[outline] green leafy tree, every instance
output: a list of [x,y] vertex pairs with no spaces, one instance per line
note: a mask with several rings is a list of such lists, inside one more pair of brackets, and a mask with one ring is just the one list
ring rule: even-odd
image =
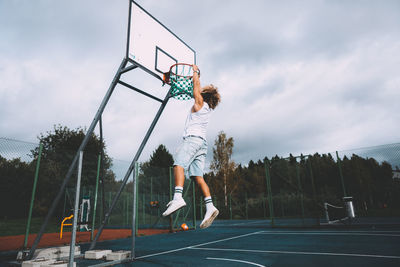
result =
[[29,204],[33,182],[35,164],[22,162],[19,158],[16,159],[8,160],[0,156],[0,205],[1,207],[0,218],[17,218],[26,216],[26,213],[29,208]]
[[[85,129],[79,128],[72,130],[64,126],[59,125],[54,127],[54,131],[50,131],[45,134],[42,133],[38,138],[43,145],[42,157],[38,182],[38,188],[35,203],[35,212],[41,215],[47,213],[48,208],[58,192],[60,186],[65,178],[71,163],[77,152],[77,151],[85,136]],[[96,182],[98,158],[103,149],[104,154],[103,167],[105,175],[102,180],[106,183],[115,183],[115,176],[110,169],[112,161],[105,151],[105,144],[101,142],[98,136],[92,134],[84,150],[82,171],[81,186],[94,186]],[[75,187],[76,183],[76,170],[68,185],[70,187]],[[39,151],[39,147],[31,152],[35,159]]]

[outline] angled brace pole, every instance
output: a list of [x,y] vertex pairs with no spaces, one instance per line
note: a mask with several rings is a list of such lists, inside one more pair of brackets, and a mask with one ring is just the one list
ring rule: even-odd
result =
[[[170,97],[170,90],[169,90],[162,103],[145,136],[139,148],[126,173],[122,183],[108,210],[100,227],[99,228],[95,238],[90,245],[89,250],[93,250],[108,220],[110,215],[120,196],[131,174],[135,167],[135,165],[139,158],[145,146],[161,115]],[[134,234],[136,233],[131,233]]]
[[84,150],[95,128],[97,123],[101,116],[120,78],[121,72],[125,67],[128,61],[125,57],[121,63],[119,68],[115,75],[113,80],[93,120],[73,160],[70,166],[66,176],[60,188],[58,193],[49,210],[47,214],[39,232],[27,256],[27,259],[31,259],[37,247],[46,228],[50,218],[52,217],[60,199],[64,192],[65,188],[69,181],[71,177],[77,163],[79,156],[80,152]]

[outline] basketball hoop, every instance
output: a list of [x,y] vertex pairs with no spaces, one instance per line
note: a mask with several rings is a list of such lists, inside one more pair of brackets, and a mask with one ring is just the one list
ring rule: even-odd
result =
[[188,100],[193,98],[193,65],[184,63],[178,63],[171,66],[169,72],[165,73],[164,72],[163,81],[166,83],[171,85],[171,97],[180,100]]

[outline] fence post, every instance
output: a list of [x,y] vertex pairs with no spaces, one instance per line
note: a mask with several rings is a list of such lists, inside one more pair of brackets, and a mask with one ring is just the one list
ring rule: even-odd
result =
[[299,165],[296,160],[296,173],[298,184],[300,194],[301,202],[302,218],[302,222],[304,226],[305,222],[304,220],[305,218],[304,201],[303,192],[301,182],[299,170]]
[[39,152],[37,160],[36,168],[34,177],[34,181],[33,186],[31,199],[29,212],[28,219],[25,236],[24,245],[23,247],[26,248],[27,246],[29,233],[31,221],[31,219],[33,207],[35,196],[37,183],[39,171],[41,156],[43,148],[43,143],[40,143],[39,148]]
[[138,232],[138,218],[137,214],[138,210],[138,198],[137,191],[138,193],[137,186],[139,169],[139,165],[136,161],[135,164],[133,176],[133,187],[132,208],[132,222],[131,233],[132,237],[131,254],[131,259],[135,259],[135,251],[136,243],[135,245],[137,230]]
[[338,151],[336,151],[337,160],[338,164],[339,172],[341,180],[342,187],[343,191],[343,196],[346,197],[347,197],[346,191],[344,183],[344,179],[342,171],[341,162],[341,160],[338,154]]
[[196,228],[196,202],[195,198],[196,200],[195,195],[195,183],[192,184],[193,192],[192,200],[193,202],[193,224],[195,230]]
[[[112,192],[109,192],[109,198],[108,200],[109,204],[109,208],[111,205]],[[107,224],[110,224],[111,220],[111,216],[110,218],[109,216]]]
[[314,200],[316,203],[316,192],[314,178],[312,166],[311,161],[311,156],[308,156],[308,163],[310,172],[310,176],[312,185],[313,195]]
[[[170,191],[169,194],[170,198],[169,196],[169,201],[173,200],[172,199],[172,185],[173,171],[173,167],[169,167],[169,187]],[[170,228],[170,232],[171,232],[175,231],[173,229],[173,217],[172,213],[169,217]]]
[[203,197],[201,197],[200,200],[200,216],[202,220],[204,218],[203,211]]
[[[150,180],[150,197],[149,201],[152,202],[153,200],[153,178],[151,175]],[[152,225],[153,210],[150,205],[150,209],[149,211],[150,215],[149,224]]]
[[[184,213],[184,207],[183,209],[179,209],[176,213],[175,211],[176,216],[174,221],[173,222],[172,227],[174,228],[179,219],[180,214],[182,219],[184,219],[185,218]],[[185,198],[186,198],[190,188],[191,183],[192,185],[192,179],[191,181],[190,179],[189,184],[186,189],[185,192],[182,197]],[[193,180],[193,184],[195,183]]]
[[142,204],[142,211],[143,221],[143,225],[147,224],[146,223],[146,221],[145,216],[146,218],[145,209],[145,195],[143,191]]
[[270,165],[268,160],[264,160],[265,165],[266,179],[267,184],[268,200],[269,207],[270,213],[271,226],[273,226],[275,225],[274,218],[274,212],[272,198],[271,180],[270,173]]
[[230,220],[232,220],[232,196],[230,192],[229,197],[229,206],[230,216]]
[[130,195],[128,192],[126,195],[126,224],[128,227],[129,223],[129,199]]
[[75,198],[74,213],[72,229],[72,233],[70,246],[70,250],[69,261],[68,266],[73,266],[75,249],[76,234],[77,226],[78,212],[79,208],[80,190],[81,181],[82,167],[83,155],[83,151],[80,151],[79,154],[78,176],[77,178],[76,187]]
[[246,191],[245,193],[245,212],[246,220],[248,220],[248,196]]
[[262,198],[263,209],[263,213],[265,220],[266,218],[266,205],[265,204],[266,200],[265,193]]
[[132,207],[134,211],[133,218],[135,221],[135,234],[139,233],[138,232],[139,220],[138,216],[139,212],[138,202],[139,198],[139,164],[137,161],[135,164],[134,180],[135,178],[134,185],[134,194],[133,199],[134,197],[133,207]]

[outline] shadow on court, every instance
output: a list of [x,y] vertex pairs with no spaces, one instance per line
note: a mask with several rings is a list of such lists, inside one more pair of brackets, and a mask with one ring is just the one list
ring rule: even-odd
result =
[[[279,229],[266,226],[266,221],[248,220],[250,221],[216,221],[211,228],[151,236],[138,237],[136,241],[136,261],[120,266],[325,266],[400,266],[400,227],[391,225],[383,226],[346,227],[297,229],[293,228]],[[95,249],[130,250],[131,239],[120,239],[120,240],[99,242]],[[77,260],[78,266],[89,266],[102,261]],[[82,245],[81,248],[83,252],[88,249],[88,245]]]

